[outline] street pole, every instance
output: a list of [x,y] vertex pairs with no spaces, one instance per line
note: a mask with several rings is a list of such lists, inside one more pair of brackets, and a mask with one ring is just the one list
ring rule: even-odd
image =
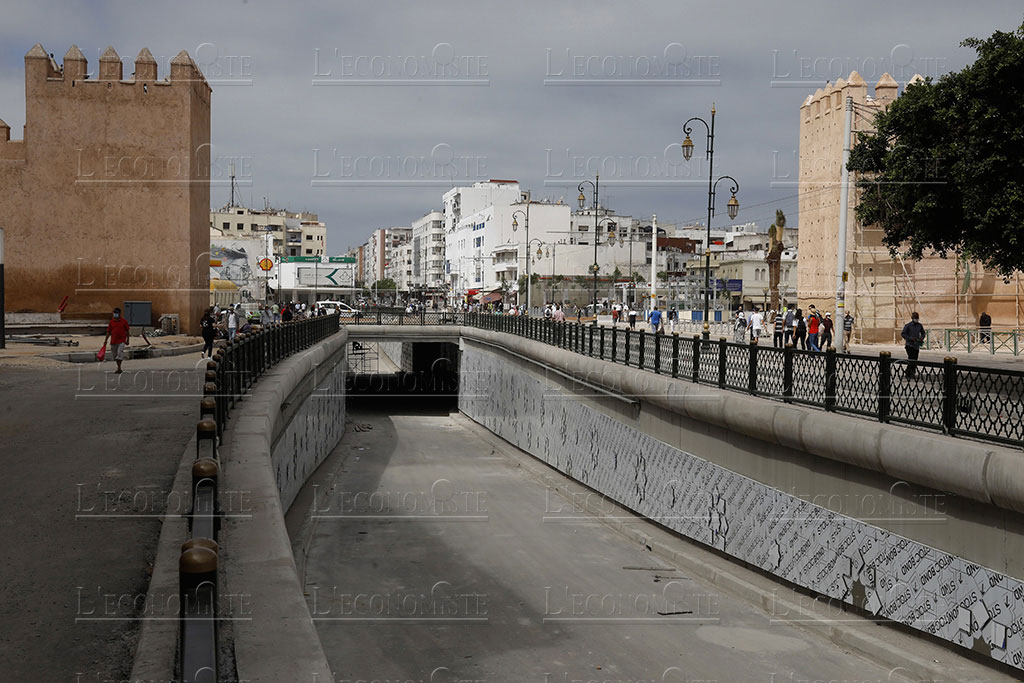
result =
[[657,230],[656,215],[652,215],[652,253],[650,303],[649,310],[652,310],[656,304],[656,293],[657,287],[656,283],[657,269]]
[[525,227],[527,247],[526,252],[526,262],[527,280],[526,284],[527,290],[527,316],[532,312],[532,286],[530,274],[530,255],[529,222],[529,203],[527,203],[527,208],[525,214]]
[[633,271],[633,224],[630,220],[630,307],[637,305],[637,280],[636,275]]
[[842,350],[844,346],[845,298],[847,232],[847,225],[849,190],[849,172],[848,167],[851,145],[851,135],[853,104],[853,97],[847,96],[845,103],[844,135],[842,153],[840,208],[837,244],[836,297],[835,301],[836,315],[833,322],[835,343],[836,348]]
[[599,195],[599,174],[595,174],[594,193],[594,220],[595,224],[594,237],[594,311],[596,323],[598,313],[597,302],[598,278],[598,217]]
[[705,275],[704,320],[704,338],[709,338],[710,334],[710,284],[711,228],[714,205],[713,180],[714,129],[716,110],[713,103],[711,114],[711,120],[709,128],[707,157],[709,161],[708,218],[707,216],[705,255]]

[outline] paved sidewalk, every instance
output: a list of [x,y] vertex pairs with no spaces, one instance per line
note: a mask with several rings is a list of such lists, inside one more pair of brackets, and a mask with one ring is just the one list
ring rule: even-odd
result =
[[70,681],[123,680],[129,676],[142,610],[133,598],[146,592],[167,492],[198,417],[199,353],[193,355],[125,362],[123,375],[113,375],[113,363],[51,367],[0,365],[0,466],[4,470],[4,496],[0,497],[0,557],[4,579],[0,587],[0,621],[18,628],[5,628],[0,636],[0,660],[4,661],[4,681]]

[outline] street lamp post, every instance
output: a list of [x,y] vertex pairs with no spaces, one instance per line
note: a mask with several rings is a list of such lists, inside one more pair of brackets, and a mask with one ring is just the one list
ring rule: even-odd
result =
[[738,213],[739,203],[736,197],[739,187],[737,181],[729,176],[722,176],[715,181],[713,174],[714,139],[714,125],[716,110],[713,104],[711,111],[711,124],[699,117],[692,117],[683,124],[683,131],[686,136],[681,146],[684,158],[689,161],[693,155],[694,145],[689,135],[692,131],[691,122],[698,121],[707,127],[707,142],[706,157],[709,162],[708,208],[707,231],[705,250],[705,281],[704,304],[704,337],[708,338],[710,333],[709,320],[710,298],[710,263],[711,229],[712,219],[714,215],[714,206],[715,190],[719,181],[727,178],[733,183],[732,196],[727,205],[728,215],[733,220]]
[[[607,222],[608,226],[608,230],[606,238],[606,243],[610,246],[615,245],[616,239],[615,230],[618,224],[612,219],[607,217],[602,219],[598,222],[598,226]],[[595,227],[595,245],[597,241],[597,230]],[[612,291],[614,292],[615,283],[612,281]],[[595,257],[595,266],[597,262],[596,255]]]
[[530,278],[530,255],[529,251],[530,247],[529,228],[529,202],[525,211],[519,210],[514,211],[512,215],[513,219],[512,224],[513,231],[517,231],[518,223],[516,218],[517,214],[522,214],[524,219],[526,238],[526,276],[527,298],[527,314],[529,315],[532,311],[532,284]]
[[593,274],[593,309],[595,317],[595,325],[597,318],[597,299],[598,277],[599,266],[598,263],[598,242],[597,244],[598,220],[599,184],[599,174],[595,174],[595,181],[584,180],[579,184],[578,189],[580,193],[578,199],[578,203],[581,210],[585,208],[586,198],[584,194],[584,185],[592,185],[593,193],[594,228],[594,261],[591,267]]

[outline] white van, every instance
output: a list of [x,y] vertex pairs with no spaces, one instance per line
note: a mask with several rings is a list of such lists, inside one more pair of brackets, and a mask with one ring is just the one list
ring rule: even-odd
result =
[[331,300],[321,300],[314,303],[314,310],[322,308],[326,309],[327,314],[339,313],[343,317],[351,317],[355,315],[356,311],[350,306],[344,302]]

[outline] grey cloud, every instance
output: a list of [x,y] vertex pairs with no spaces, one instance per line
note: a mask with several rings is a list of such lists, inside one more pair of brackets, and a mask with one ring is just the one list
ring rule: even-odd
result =
[[[564,174],[568,187],[544,186],[552,171],[547,153],[649,162],[678,151],[682,123],[691,116],[707,116],[713,101],[718,109],[715,172],[733,175],[742,183],[740,221],[772,218],[777,203],[796,225],[796,188],[771,187],[781,174],[795,175],[799,103],[839,69],[860,65],[862,74],[890,58],[940,72],[962,67],[972,53],[957,46],[962,37],[1012,29],[1022,21],[1019,2],[862,2],[857,9],[820,2],[760,3],[600,2],[420,3],[385,2],[289,4],[238,0],[222,3],[131,4],[100,2],[73,6],[24,3],[7,9],[0,31],[0,116],[18,132],[25,121],[21,58],[36,40],[60,57],[75,42],[94,63],[99,51],[112,43],[122,56],[134,56],[143,45],[162,56],[187,48],[214,77],[212,133],[216,157],[248,159],[252,173],[242,190],[243,199],[317,211],[329,225],[329,248],[336,252],[361,241],[375,227],[405,224],[440,204],[441,186],[314,187],[313,149],[334,150],[345,156],[428,157],[436,145],[449,145],[456,155],[481,159],[487,177],[515,177],[538,195],[575,201],[576,170]],[[484,86],[369,85],[314,86],[314,50],[351,57],[428,56],[440,44],[450,44],[452,56],[480,58],[485,64]],[[658,56],[677,42],[688,56],[715,57],[717,85],[544,85],[557,69],[566,72],[565,50],[575,57]],[[702,217],[707,196],[701,186],[615,185],[609,182],[602,193],[617,210],[673,220]],[[216,186],[211,197],[216,206],[227,200],[227,188]],[[223,73],[237,68],[236,58],[248,59],[249,74]],[[645,178],[630,170],[613,181]],[[703,133],[694,136],[702,159]]]

